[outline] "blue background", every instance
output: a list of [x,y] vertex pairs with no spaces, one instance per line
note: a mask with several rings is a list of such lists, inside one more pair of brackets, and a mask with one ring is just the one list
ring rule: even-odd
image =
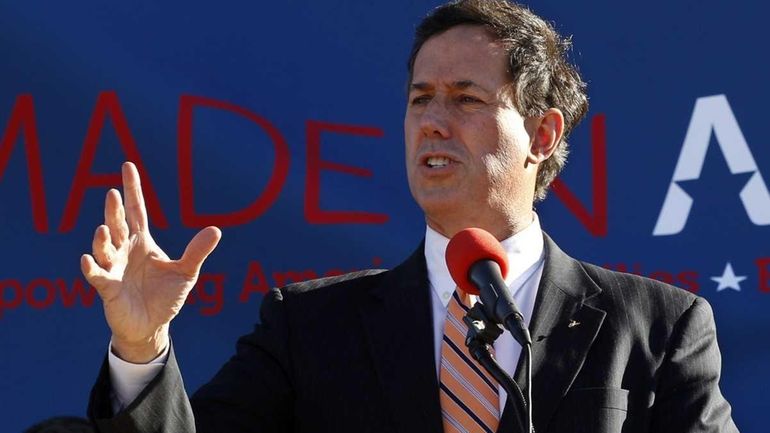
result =
[[[58,230],[98,94],[115,91],[170,226],[153,230],[157,243],[175,258],[196,230],[181,224],[177,153],[177,126],[180,95],[197,95],[236,104],[270,121],[287,141],[291,155],[289,174],[278,198],[263,215],[245,224],[223,228],[224,238],[203,271],[225,274],[224,304],[219,315],[201,315],[201,304],[187,306],[174,322],[172,332],[188,390],[195,390],[229,357],[237,337],[249,331],[256,320],[260,296],[238,301],[250,261],[259,261],[271,285],[272,272],[393,267],[417,246],[425,230],[421,214],[408,193],[403,165],[403,119],[406,61],[415,24],[437,2],[289,2],[220,2],[217,6],[184,2],[0,2],[0,133],[6,130],[17,95],[30,94],[34,100],[49,221],[49,232],[39,234],[33,224],[23,140],[19,137],[0,181],[0,280],[63,279],[69,283],[79,277],[78,256],[89,251],[93,230],[101,221],[105,187],[87,190],[74,230],[62,233]],[[733,404],[735,421],[744,432],[765,432],[770,405],[766,390],[770,380],[770,294],[761,292],[756,259],[769,256],[770,227],[751,223],[737,195],[747,176],[731,175],[713,137],[700,179],[683,185],[695,202],[684,230],[675,236],[651,235],[672,177],[697,97],[725,94],[765,180],[770,179],[770,155],[765,128],[770,65],[764,48],[767,8],[761,1],[731,4],[716,1],[584,2],[540,1],[530,6],[574,41],[573,56],[589,86],[590,116],[573,134],[571,159],[561,179],[590,211],[592,198],[590,117],[606,114],[608,198],[607,236],[594,236],[554,194],[537,207],[544,227],[570,255],[600,264],[638,266],[642,273],[695,271],[699,292],[713,305],[723,357],[722,391]],[[0,314],[0,431],[16,432],[48,416],[85,413],[88,393],[110,339],[98,298],[91,307],[64,308],[58,296],[50,307],[38,310],[25,303]],[[194,149],[196,208],[199,212],[232,213],[255,199],[272,171],[275,153],[265,132],[231,112],[201,109],[195,112]],[[308,224],[303,211],[306,175],[307,120],[381,128],[382,138],[324,133],[321,158],[372,170],[370,179],[324,170],[321,176],[321,208],[387,213],[385,224]],[[111,123],[106,123],[91,172],[116,173],[124,156]],[[712,276],[721,276],[727,262],[743,277],[739,290],[717,291]],[[14,294],[7,290],[0,294],[9,303]]]

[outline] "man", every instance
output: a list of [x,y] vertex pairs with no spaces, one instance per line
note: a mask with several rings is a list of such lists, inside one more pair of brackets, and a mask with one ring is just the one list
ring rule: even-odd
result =
[[[101,431],[195,431],[203,432],[312,431],[391,432],[516,431],[511,400],[467,357],[458,318],[474,299],[456,293],[442,257],[449,238],[465,227],[481,227],[500,239],[513,266],[506,282],[529,323],[533,339],[533,393],[534,427],[537,432],[684,432],[737,431],[719,387],[720,360],[711,309],[703,299],[658,282],[606,270],[570,259],[541,231],[532,207],[565,163],[566,137],[588,108],[582,80],[564,57],[568,46],[549,25],[523,8],[503,1],[468,0],[439,7],[419,25],[409,65],[409,99],[404,122],[408,179],[411,193],[426,214],[426,240],[409,259],[391,271],[369,271],[296,284],[270,293],[263,301],[260,326],[239,341],[237,354],[188,403],[168,336],[169,322],[180,310],[206,256],[215,248],[221,233],[210,226],[194,236],[180,260],[170,260],[150,238],[137,171],[131,164],[124,165],[125,211],[115,190],[107,193],[105,224],[96,231],[92,255],[82,257],[83,272],[100,293],[113,335],[109,358],[94,389],[89,412]],[[520,349],[506,332],[495,345],[497,359],[521,384]]]

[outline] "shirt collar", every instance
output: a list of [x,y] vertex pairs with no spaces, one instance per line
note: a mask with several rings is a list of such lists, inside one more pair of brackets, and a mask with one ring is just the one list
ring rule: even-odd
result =
[[[543,257],[543,238],[537,214],[533,212],[533,219],[531,224],[523,230],[502,241],[501,244],[508,257],[508,272],[505,281],[509,288],[515,291],[537,266]],[[456,286],[446,265],[445,254],[449,239],[427,226],[425,240],[425,255],[429,281],[432,289],[443,304],[447,305]]]

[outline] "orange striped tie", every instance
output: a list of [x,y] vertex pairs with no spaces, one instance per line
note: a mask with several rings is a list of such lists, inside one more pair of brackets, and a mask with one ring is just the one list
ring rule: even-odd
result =
[[440,399],[445,433],[465,433],[480,432],[495,433],[499,423],[499,394],[497,384],[488,374],[470,355],[464,342],[468,328],[462,320],[470,306],[470,297],[456,290],[448,306],[441,352],[440,389]]

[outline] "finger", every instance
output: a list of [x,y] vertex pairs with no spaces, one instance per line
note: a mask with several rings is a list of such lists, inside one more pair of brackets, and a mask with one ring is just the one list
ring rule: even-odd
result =
[[178,262],[181,272],[190,276],[194,276],[198,274],[203,262],[215,248],[221,238],[221,231],[216,227],[211,226],[205,228],[196,234],[187,246],[183,255]]
[[109,278],[106,271],[97,265],[92,256],[84,253],[81,257],[80,263],[81,271],[88,282],[92,286],[97,290],[103,299],[107,295],[106,291],[109,282]]
[[96,263],[107,271],[109,271],[112,267],[112,259],[115,251],[110,239],[109,230],[106,225],[100,225],[96,230],[92,244],[93,257],[96,259]]
[[104,213],[105,223],[109,229],[110,236],[113,246],[117,249],[128,240],[128,227],[126,220],[125,211],[121,202],[120,192],[115,189],[110,189],[107,194],[105,201],[105,211]]
[[147,228],[147,217],[145,204],[142,192],[139,174],[134,164],[130,162],[125,162],[122,167],[122,176],[125,199],[125,206],[126,218],[130,234],[143,231]]

